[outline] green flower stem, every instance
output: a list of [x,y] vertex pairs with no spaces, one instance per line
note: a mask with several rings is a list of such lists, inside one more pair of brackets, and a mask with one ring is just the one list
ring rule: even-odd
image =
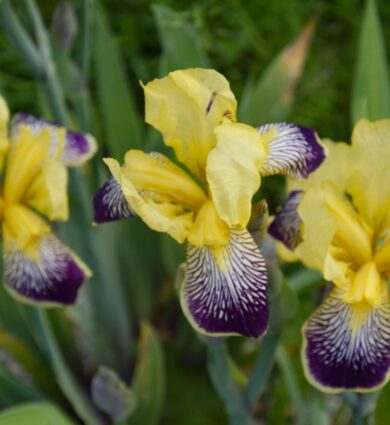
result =
[[258,356],[248,384],[245,390],[245,399],[248,406],[253,407],[261,395],[264,391],[275,361],[275,356],[281,336],[279,332],[270,332],[265,335],[262,341]]
[[304,398],[302,394],[301,389],[294,371],[293,366],[288,356],[287,355],[283,346],[279,346],[276,353],[276,361],[285,382],[286,388],[291,400],[297,424],[304,422],[304,417],[303,410],[304,404],[303,402]]
[[67,365],[59,347],[54,333],[47,315],[47,311],[43,309],[36,309],[37,318],[43,335],[45,336],[45,340],[52,365],[53,370],[56,375],[60,387],[72,404],[77,414],[84,420],[87,425],[103,425],[103,421],[97,414],[89,400],[86,396],[73,376]]
[[206,341],[208,352],[208,371],[216,391],[224,403],[229,420],[230,425],[251,425],[250,413],[249,410],[246,406],[242,395],[237,387],[234,383],[230,374],[229,365],[229,360],[226,346],[224,341],[212,341],[208,338]]
[[9,0],[4,0],[0,2],[0,23],[5,33],[12,43],[22,56],[38,78],[42,77],[43,72],[40,55],[36,47],[30,39],[19,20],[15,14],[10,4]]

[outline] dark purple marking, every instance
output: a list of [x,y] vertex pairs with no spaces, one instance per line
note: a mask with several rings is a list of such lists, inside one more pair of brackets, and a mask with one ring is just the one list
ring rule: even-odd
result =
[[[63,160],[66,165],[79,165],[83,162],[83,158],[88,155],[92,148],[94,150],[94,145],[88,138],[86,134],[76,132],[66,129],[66,137],[63,155]],[[63,127],[56,124],[28,114],[23,113],[19,113],[14,115],[11,126],[13,133],[17,132],[19,125],[25,125],[30,127],[33,133],[36,134],[43,129],[52,130]],[[52,136],[52,145],[57,143],[54,136]]]
[[39,265],[32,259],[28,257],[21,251],[12,247],[4,251],[4,277],[5,285],[9,287],[23,298],[37,303],[53,303],[65,305],[72,305],[76,300],[79,289],[86,277],[84,270],[80,267],[67,248],[56,238],[52,235],[48,235],[41,240],[39,251]]
[[207,106],[206,110],[206,114],[207,116],[210,111],[216,97],[217,93],[218,92],[212,92],[211,97]]
[[94,221],[97,223],[109,222],[132,217],[134,214],[129,205],[122,191],[120,184],[112,176],[96,193],[93,199],[94,217]]
[[302,177],[307,178],[309,174],[316,170],[322,163],[326,157],[324,147],[319,143],[314,130],[298,125],[297,125],[301,131],[308,145],[308,154],[303,158],[305,165],[302,169]]
[[261,336],[267,330],[269,315],[267,273],[264,260],[249,233],[244,230],[233,230],[231,234],[230,246],[226,247],[228,268],[221,270],[216,263],[211,248],[199,248],[189,245],[187,253],[187,262],[186,281],[182,289],[182,296],[193,319],[201,329],[210,334],[239,334],[255,338]]
[[369,389],[383,383],[390,368],[390,307],[388,299],[380,308],[372,308],[366,321],[357,332],[353,335],[349,326],[353,306],[345,303],[336,295],[338,290],[333,290],[308,321],[305,332],[307,343],[306,349],[304,353],[310,373],[315,380],[322,385],[330,388],[344,390]]
[[325,158],[325,152],[323,146],[320,144],[314,131],[308,128],[295,124],[294,123],[278,123],[268,124],[258,127],[258,131],[262,134],[274,128],[277,132],[277,136],[269,142],[270,153],[265,159],[261,171],[263,175],[281,174],[300,179],[305,178],[319,166]]

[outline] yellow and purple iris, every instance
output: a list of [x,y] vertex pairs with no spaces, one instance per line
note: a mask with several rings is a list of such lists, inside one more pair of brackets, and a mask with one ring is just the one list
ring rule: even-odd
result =
[[324,157],[324,152],[313,131],[294,124],[281,123],[262,126],[257,129],[236,121],[236,101],[227,80],[216,71],[205,69],[189,69],[172,72],[165,78],[155,80],[144,86],[146,121],[162,133],[164,143],[173,149],[182,168],[160,153],[146,153],[139,150],[128,150],[122,167],[115,159],[108,158],[104,160],[113,175],[97,193],[94,200],[95,222],[105,222],[137,215],[153,230],[167,233],[180,243],[188,241],[185,278],[180,289],[181,305],[186,316],[195,329],[204,334],[221,335],[239,334],[258,337],[266,331],[268,320],[267,273],[264,260],[257,246],[246,228],[251,215],[252,198],[260,186],[261,176],[278,173],[300,178],[305,177],[321,163]]
[[390,278],[390,139],[390,119],[373,122],[362,120],[355,125],[352,137],[352,144],[326,142],[329,151],[326,162],[301,185],[292,184],[293,189],[285,205],[277,215],[269,230],[272,235],[283,242],[307,266],[321,271],[325,279],[333,283],[331,290],[322,303],[304,325],[303,332],[304,341],[302,355],[306,376],[313,385],[326,392],[353,391],[372,391],[384,385],[390,377],[390,304],[387,284]]
[[58,305],[66,305],[74,303],[81,284],[90,273],[82,261],[55,237],[45,217],[51,221],[66,220],[68,216],[67,183],[67,166],[79,166],[96,152],[96,143],[91,136],[71,132],[30,115],[22,114],[15,115],[8,133],[9,111],[4,99],[0,96],[0,170],[2,177],[2,183],[0,189],[0,216],[2,228],[3,254],[3,273],[5,288],[19,300],[30,303],[38,303],[45,306]]

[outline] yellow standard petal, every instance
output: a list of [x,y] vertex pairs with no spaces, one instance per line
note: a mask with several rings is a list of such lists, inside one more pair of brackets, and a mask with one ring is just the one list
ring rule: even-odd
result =
[[124,195],[132,210],[153,230],[167,233],[175,239],[178,243],[183,243],[186,238],[193,223],[193,212],[187,210],[181,206],[172,202],[166,196],[150,191],[139,192],[128,174],[128,170],[124,167],[121,168],[119,164],[115,159],[107,158],[103,160],[109,168],[113,176],[121,186]]
[[337,227],[337,221],[325,205],[323,192],[318,185],[307,190],[304,194],[300,205],[298,209],[298,213],[302,220],[303,238],[302,242],[296,248],[295,253],[308,267],[313,268],[322,272],[324,267],[325,261],[327,257],[329,248]]
[[188,69],[173,72],[164,78],[154,80],[144,86],[145,98],[145,120],[162,133],[165,144],[172,147],[175,151],[177,158],[189,168],[194,174],[203,179],[208,153],[216,145],[216,138],[214,132],[215,127],[225,119],[235,122],[236,108],[236,101],[228,82],[223,76],[214,70],[206,69]]
[[365,120],[359,120],[355,127],[352,136],[352,162],[353,166],[349,191],[353,198],[354,203],[369,225],[374,228],[378,228],[385,218],[390,215],[390,175],[389,171],[390,157],[390,150],[389,146],[390,134],[390,119],[373,122]]
[[348,176],[351,166],[351,146],[342,142],[336,143],[328,139],[322,139],[321,143],[324,147],[326,151],[326,157],[324,161],[307,179],[295,180],[288,180],[288,187],[289,191],[294,190],[307,190],[310,188],[318,185],[325,181],[330,181],[336,184],[341,191],[344,191],[347,186]]
[[325,182],[320,186],[324,193],[325,206],[328,208],[337,220],[336,243],[347,251],[355,264],[365,264],[371,257],[372,253],[371,242],[372,232],[370,228],[366,225],[347,199],[343,197],[337,187],[332,182]]
[[218,141],[216,147],[210,152],[207,163],[207,178],[214,203],[219,216],[223,220],[231,227],[236,226],[244,229],[249,222],[252,206],[251,199],[260,186],[260,176],[259,171],[266,154],[261,137],[257,130],[247,125],[237,123],[235,124],[223,124],[217,127],[215,131]]

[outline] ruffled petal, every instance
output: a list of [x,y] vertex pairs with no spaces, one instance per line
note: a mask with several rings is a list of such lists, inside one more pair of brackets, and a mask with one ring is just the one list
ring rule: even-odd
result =
[[104,184],[96,193],[93,200],[94,214],[94,221],[98,223],[114,221],[129,218],[135,215],[132,210],[123,193],[120,185],[115,178],[111,177]]
[[266,175],[281,174],[286,175],[292,178],[307,178],[309,174],[319,167],[325,158],[325,151],[314,131],[296,124],[286,123],[275,123],[261,126],[258,129],[269,149],[269,153],[265,160],[261,169],[261,174]]
[[127,174],[128,170],[124,167],[121,168],[119,164],[116,160],[107,157],[104,161],[115,179],[119,184],[124,195],[132,211],[138,216],[153,230],[170,234],[178,243],[183,243],[187,236],[193,224],[193,212],[186,209],[181,206],[174,203],[168,198],[152,191],[138,191],[131,179]]
[[165,144],[173,148],[179,161],[185,164],[194,174],[203,179],[208,152],[217,144],[213,129],[225,118],[235,122],[236,106],[236,101],[227,80],[220,74],[214,70],[206,69],[187,69],[173,72],[163,79],[156,79],[144,86],[145,98],[145,120],[162,133]]
[[321,142],[325,149],[326,153],[326,157],[321,166],[311,173],[307,179],[296,180],[288,179],[288,190],[307,190],[314,186],[320,185],[325,181],[329,181],[335,183],[341,191],[345,193],[348,181],[348,176],[350,172],[351,152],[351,146],[342,142],[336,143],[328,139],[322,139]]
[[[79,166],[83,164],[95,154],[97,150],[97,144],[95,139],[91,135],[82,133],[74,132],[70,130],[66,130],[65,141],[62,152],[62,161],[67,166]],[[12,122],[12,130],[13,134],[17,134],[20,125],[27,125],[35,135],[43,129],[49,129],[51,136],[51,151],[56,150],[60,141],[55,130],[62,127],[31,115],[18,113],[14,116]]]
[[14,296],[23,302],[48,306],[73,304],[76,300],[77,294],[82,283],[90,274],[88,268],[66,247],[51,233],[49,226],[33,212],[22,206],[12,206],[5,210],[3,227],[4,241],[4,281],[6,289]]
[[357,391],[361,392],[372,391],[379,388],[385,384],[389,378],[390,358],[390,304],[387,294],[383,297],[381,305],[377,308],[373,308],[365,303],[350,304],[343,302],[343,291],[334,289],[304,325],[303,330],[304,343],[302,355],[306,376],[311,383],[322,391],[333,393],[344,391]]
[[354,129],[352,136],[351,160],[349,193],[352,195],[354,203],[363,217],[372,228],[381,229],[382,223],[389,222],[390,216],[390,175],[389,171],[390,157],[389,141],[390,137],[390,119],[381,120],[372,123],[366,120],[359,120]]
[[284,205],[276,214],[274,219],[268,229],[269,234],[278,240],[282,242],[285,246],[293,251],[302,240],[301,229],[302,221],[298,213],[298,208],[303,196],[303,191],[295,190],[290,193]]
[[206,173],[214,204],[220,217],[230,226],[238,226],[244,228],[248,224],[251,214],[253,196],[260,186],[260,178],[259,171],[266,152],[261,142],[261,138],[255,128],[242,124],[223,124],[217,127],[215,131],[218,140],[217,145],[208,156]]
[[267,273],[264,260],[250,234],[244,229],[231,230],[229,244],[223,247],[211,248],[199,248],[189,245],[187,253],[187,267],[185,279],[180,289],[181,303],[185,315],[197,331],[204,334],[218,336],[238,334],[253,337],[259,337],[266,331],[268,323],[268,300]]

